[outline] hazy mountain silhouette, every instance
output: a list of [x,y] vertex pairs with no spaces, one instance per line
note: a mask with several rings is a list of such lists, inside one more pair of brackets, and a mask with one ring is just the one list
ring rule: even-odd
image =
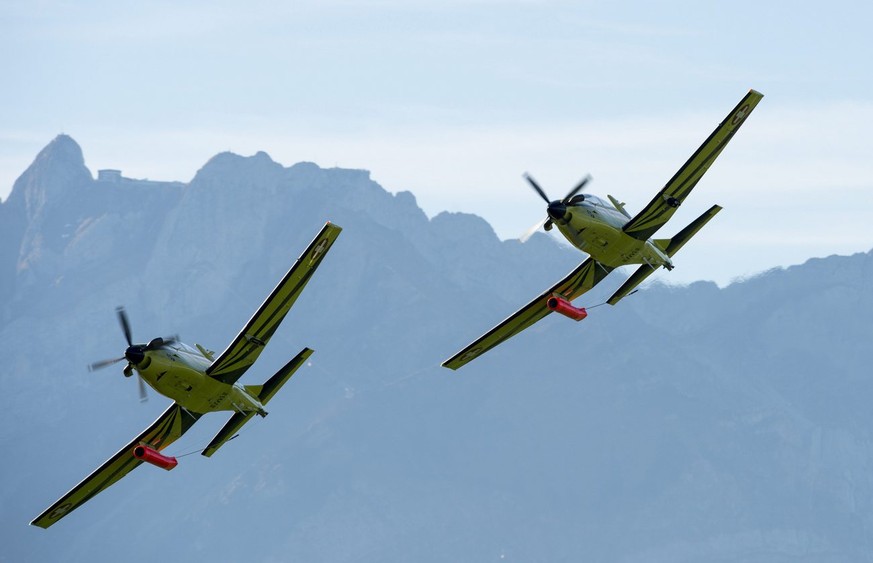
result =
[[[582,324],[554,315],[455,373],[437,365],[574,267],[581,256],[538,234],[525,244],[499,240],[484,219],[446,212],[428,220],[410,193],[389,194],[362,170],[322,169],[308,162],[285,168],[265,155],[217,154],[187,183],[155,183],[110,175],[95,181],[76,142],[62,134],[41,151],[0,208],[0,378],[5,400],[0,415],[0,449],[6,456],[0,475],[0,561],[153,561],[158,558],[224,561],[831,561],[868,560],[873,546],[873,425],[869,353],[873,332],[873,253],[820,259],[721,288],[705,281],[685,287],[650,286],[617,306],[595,308]],[[126,304],[137,342],[177,332],[185,342],[222,350],[327,219],[345,228],[336,245],[244,383],[260,383],[305,345],[317,352],[270,404],[270,417],[253,422],[211,459],[189,454],[172,473],[145,465],[46,532],[26,523],[156,418],[170,402],[152,392],[150,403],[138,404],[135,383],[113,368],[88,374],[87,363],[123,354],[124,340],[113,313],[116,305]],[[205,446],[227,415],[209,415],[166,453],[179,456]],[[581,303],[594,305],[622,282],[618,275]]]

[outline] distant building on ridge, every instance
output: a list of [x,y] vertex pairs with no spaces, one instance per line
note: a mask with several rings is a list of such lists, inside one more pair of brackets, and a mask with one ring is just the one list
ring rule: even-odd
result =
[[116,169],[103,169],[98,171],[97,181],[106,182],[118,183],[122,181],[121,171]]

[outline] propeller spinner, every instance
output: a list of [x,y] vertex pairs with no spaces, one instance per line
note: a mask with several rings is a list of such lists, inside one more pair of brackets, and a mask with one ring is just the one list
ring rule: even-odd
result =
[[[124,336],[128,346],[123,357],[105,360],[93,363],[88,366],[89,373],[126,360],[128,362],[123,371],[125,377],[132,377],[134,370],[134,366],[142,362],[145,358],[145,352],[159,349],[176,341],[176,337],[164,338],[159,337],[152,340],[147,344],[134,344],[132,340],[132,333],[126,312],[123,307],[118,307],[116,311]],[[140,401],[146,401],[148,397],[146,387],[142,377],[137,374]]]

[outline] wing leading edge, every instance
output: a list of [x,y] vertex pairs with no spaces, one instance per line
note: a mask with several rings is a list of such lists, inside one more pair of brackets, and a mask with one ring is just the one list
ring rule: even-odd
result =
[[149,427],[61,498],[49,507],[30,523],[35,526],[47,528],[119,480],[143,462],[133,456],[133,449],[140,444],[146,444],[158,450],[162,450],[180,437],[200,418],[200,414],[190,412],[174,403]]
[[625,233],[639,240],[647,240],[668,221],[722,151],[762,98],[762,94],[754,90],[750,90],[689,159],[645,208],[624,225],[623,229]]
[[527,328],[546,316],[551,312],[546,303],[552,295],[557,294],[571,301],[591,289],[614,269],[589,258],[554,286],[539,296],[468,346],[444,362],[442,366],[455,370]]
[[206,371],[207,374],[227,384],[234,384],[256,360],[298,297],[342,230],[339,226],[327,223],[232,342]]

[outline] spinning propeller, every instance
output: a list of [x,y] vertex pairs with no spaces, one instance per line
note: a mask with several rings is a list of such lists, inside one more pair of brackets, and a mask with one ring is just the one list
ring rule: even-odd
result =
[[546,231],[551,230],[553,221],[564,217],[567,206],[573,197],[580,193],[591,179],[590,174],[583,178],[562,200],[550,200],[546,193],[542,188],[529,174],[525,173],[524,177],[536,192],[547,204],[547,217],[535,225],[524,234],[520,240],[523,242],[527,241],[539,228],[544,227]]
[[[163,338],[158,337],[152,340],[147,344],[133,344],[130,324],[124,307],[118,307],[116,311],[126,341],[128,345],[123,357],[100,361],[90,364],[88,368],[91,372],[116,364],[124,360],[128,362],[123,371],[126,377],[133,376],[134,366],[143,361],[146,352],[160,349],[164,346],[172,344],[176,341],[177,337]],[[146,387],[142,377],[137,374],[140,400],[147,401]]]

